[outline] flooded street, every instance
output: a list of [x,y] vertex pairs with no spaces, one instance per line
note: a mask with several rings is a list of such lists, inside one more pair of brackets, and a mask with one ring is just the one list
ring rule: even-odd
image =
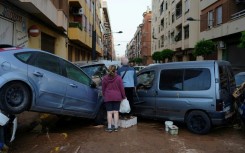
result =
[[[232,126],[228,127],[216,128],[206,135],[199,135],[190,133],[184,125],[178,125],[179,128],[178,135],[172,135],[166,132],[163,122],[151,120],[139,119],[137,125],[127,128],[122,128],[117,132],[108,133],[104,131],[104,126],[94,126],[92,121],[84,120],[80,119],[62,120],[50,116],[42,119],[46,121],[41,124],[47,127],[43,129],[38,125],[32,130],[28,129],[29,125],[28,119],[23,120],[19,119],[19,122],[26,122],[21,124],[19,129],[18,129],[15,141],[10,145],[9,153],[53,153],[57,152],[72,153],[141,153],[215,153],[219,152],[226,153],[245,153],[245,131],[234,129]],[[34,113],[28,116],[32,116],[34,116]]]

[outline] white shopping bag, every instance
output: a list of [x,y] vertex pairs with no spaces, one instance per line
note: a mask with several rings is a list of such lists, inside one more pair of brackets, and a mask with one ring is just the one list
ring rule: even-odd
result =
[[122,113],[129,113],[131,110],[129,103],[129,102],[126,98],[122,100],[120,104],[120,107],[119,112]]

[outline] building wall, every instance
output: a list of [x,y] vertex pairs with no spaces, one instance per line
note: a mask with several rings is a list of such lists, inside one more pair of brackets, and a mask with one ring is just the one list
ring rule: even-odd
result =
[[[175,54],[174,53],[173,61],[193,60],[192,52],[194,47],[196,43],[199,39],[200,23],[196,22],[186,21],[190,17],[199,19],[200,15],[199,6],[200,0],[169,0],[165,1],[163,0],[156,1],[152,0],[152,40],[152,48],[151,50],[152,54],[157,51],[161,51],[165,49],[169,49],[173,50]],[[190,34],[185,36],[184,29],[189,27],[188,34]]]
[[[8,37],[14,41],[10,42],[10,41],[6,42],[7,43],[16,46],[34,48],[38,49],[42,49],[41,46],[41,33],[44,33],[51,36],[55,38],[55,40],[54,53],[64,58],[68,57],[67,51],[67,47],[65,42],[66,38],[66,35],[62,33],[63,29],[59,30],[60,26],[56,29],[55,29],[52,21],[49,23],[44,22],[40,19],[27,12],[20,7],[13,5],[15,4],[9,3],[0,3],[0,17],[2,22],[6,22],[14,24],[13,25],[13,32],[10,36],[1,38],[0,43],[5,43],[5,42]],[[28,31],[31,26],[33,26],[33,25],[37,26],[40,32],[38,36],[34,37],[30,35],[29,35]],[[4,35],[4,31],[0,30],[1,32],[0,37]],[[58,20],[59,20],[57,16],[52,16]],[[6,29],[10,29],[12,27],[6,27]],[[41,9],[42,10],[44,10],[43,5]],[[54,5],[49,7],[54,7],[55,9]],[[52,26],[48,25],[52,23]],[[23,3],[19,3],[21,4],[26,5]],[[54,23],[57,24],[57,22]]]

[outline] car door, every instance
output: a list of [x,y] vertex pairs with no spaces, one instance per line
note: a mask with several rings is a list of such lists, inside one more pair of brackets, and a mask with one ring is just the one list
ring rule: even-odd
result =
[[137,114],[147,117],[155,117],[156,111],[155,104],[156,106],[156,94],[155,75],[155,71],[151,70],[140,73],[137,77],[137,88],[136,93],[137,91],[137,96],[135,96],[134,103],[134,113]]
[[[28,77],[30,82],[34,85],[36,93],[36,97],[35,102],[33,105],[34,109],[39,111],[41,110],[45,110],[62,109],[63,100],[64,100],[66,92],[67,82],[61,74],[62,74],[62,72],[60,64],[60,58],[56,56],[46,53],[37,53],[34,57],[30,62],[28,66]],[[38,107],[40,108],[35,108]]]
[[64,111],[75,111],[79,116],[88,117],[96,111],[99,106],[98,102],[101,97],[101,94],[99,94],[99,90],[94,87],[90,87],[93,82],[81,69],[70,63],[66,61],[63,61],[65,71],[68,83],[66,88],[67,88],[66,96],[65,97],[63,107]]

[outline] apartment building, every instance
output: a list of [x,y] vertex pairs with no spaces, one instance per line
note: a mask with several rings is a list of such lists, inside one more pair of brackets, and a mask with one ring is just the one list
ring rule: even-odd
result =
[[56,54],[64,58],[68,57],[66,44],[67,40],[67,24],[69,11],[68,0],[50,0],[42,1],[30,0],[26,1],[22,0],[9,0],[7,1],[0,1],[0,44],[10,44],[15,46],[35,48],[45,50],[52,53]]
[[127,47],[126,56],[131,59],[140,58],[142,59],[142,65],[147,65],[152,63],[151,52],[151,23],[152,13],[149,7],[148,7],[146,11],[143,14],[143,19],[142,23],[138,26],[133,38],[127,45]]
[[221,59],[230,61],[235,71],[245,71],[245,59],[244,61],[245,53],[245,48],[239,48],[238,45],[240,43],[241,33],[243,31],[245,31],[245,1],[243,0],[201,0],[200,5],[200,13],[201,11],[200,18],[200,39],[213,40],[217,45],[217,49],[214,55],[214,59]]
[[200,23],[193,23],[187,20],[188,17],[199,18],[200,16],[199,5],[200,1],[198,0],[152,0],[152,43],[151,54],[157,51],[161,51],[165,49],[170,49],[174,51],[173,61],[185,61],[196,60],[192,53],[194,47],[196,43],[199,39],[200,29]]
[[101,11],[102,5],[101,0],[69,0],[69,14],[68,43],[68,59],[71,61],[84,61],[95,60],[103,56],[102,34],[101,23]]
[[115,54],[113,42],[113,37],[111,29],[110,18],[108,9],[107,2],[106,0],[103,0],[102,5],[103,10],[102,11],[102,26],[103,42],[103,59],[107,60],[111,60]]

